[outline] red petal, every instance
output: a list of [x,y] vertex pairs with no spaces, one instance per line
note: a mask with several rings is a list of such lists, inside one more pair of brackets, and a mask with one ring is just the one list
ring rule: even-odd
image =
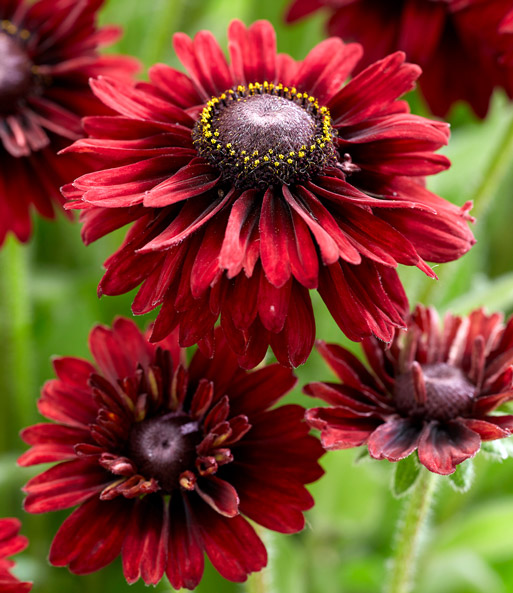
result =
[[101,501],[96,497],[83,504],[68,517],[59,529],[53,541],[50,551],[49,559],[51,564],[55,566],[65,566],[69,564],[70,571],[76,574],[88,574],[96,571],[110,563],[120,554],[131,511],[135,503],[119,496],[115,501]]
[[422,427],[419,423],[409,419],[399,418],[392,418],[377,428],[370,436],[368,440],[368,444],[369,454],[376,459],[387,459],[394,462],[401,460],[411,454],[417,447],[421,433]]
[[87,460],[78,459],[71,461],[67,461],[57,465],[29,480],[24,488],[28,494],[25,500],[24,507],[27,512],[38,513],[68,508],[81,503],[98,493],[114,478],[102,468]]
[[245,581],[249,573],[261,570],[267,563],[267,554],[264,545],[248,522],[240,516],[229,519],[220,515],[205,504],[195,507],[195,513],[203,538],[206,552],[213,565],[224,578],[236,582],[241,582]]
[[186,588],[194,590],[200,582],[204,567],[203,544],[198,524],[184,495],[176,494],[170,500],[169,514],[170,520],[168,554],[168,562],[166,570],[166,574],[172,586],[176,589]]
[[226,517],[232,518],[239,514],[239,497],[234,487],[227,482],[215,476],[211,476],[206,478],[200,478],[196,483],[195,490],[204,501],[213,509],[217,512]]
[[289,261],[287,257],[289,242],[294,239],[289,233],[290,226],[286,221],[288,215],[279,196],[275,196],[272,189],[268,189],[264,196],[261,210],[259,227],[261,236],[260,251],[262,266],[269,282],[277,288],[282,287],[290,277],[291,273]]
[[132,511],[122,549],[123,573],[128,583],[133,585],[141,576],[146,585],[156,585],[163,576],[167,561],[167,549],[169,534],[169,520],[162,496],[158,495],[153,496],[149,495],[138,499]]
[[456,465],[472,457],[478,452],[481,442],[480,436],[460,422],[455,421],[444,424],[433,422],[424,427],[418,446],[419,461],[432,472],[444,475],[453,473],[456,469]]
[[321,104],[325,104],[340,88],[342,84],[350,74],[361,57],[363,52],[361,45],[357,44],[344,44],[341,39],[333,37],[316,45],[308,54],[302,63],[296,76],[295,85],[301,90],[306,91],[317,99]]

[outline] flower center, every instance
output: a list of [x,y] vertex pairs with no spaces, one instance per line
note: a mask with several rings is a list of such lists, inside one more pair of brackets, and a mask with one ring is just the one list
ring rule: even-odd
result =
[[420,375],[416,378],[412,370],[396,377],[394,392],[394,398],[397,409],[405,415],[445,421],[455,418],[471,411],[475,391],[475,387],[460,369],[446,363],[438,363],[434,364],[419,365]]
[[[14,35],[18,33],[17,27],[4,20],[1,27],[7,30],[5,31],[0,30],[0,113],[5,114],[9,114],[15,112],[19,101],[25,97],[30,88],[32,81],[32,63],[19,38]],[[22,30],[19,37],[23,38],[27,35],[21,35],[28,32]]]
[[242,189],[258,187],[263,188],[277,184],[288,184],[309,178],[327,166],[336,164],[330,113],[326,107],[320,107],[316,99],[295,89],[265,82],[251,84],[231,89],[207,103],[194,129],[193,139],[199,153],[222,173],[223,179]]
[[128,443],[129,455],[136,465],[139,472],[146,478],[153,478],[157,480],[161,488],[167,492],[171,492],[179,486],[179,476],[183,471],[193,468],[196,457],[196,447],[200,442],[202,438],[197,422],[191,421],[187,415],[172,413],[147,419],[135,424],[131,431]]

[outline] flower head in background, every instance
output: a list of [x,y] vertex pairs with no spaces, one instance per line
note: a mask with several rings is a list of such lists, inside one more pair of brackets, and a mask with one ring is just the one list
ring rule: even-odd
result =
[[399,461],[417,450],[420,462],[431,471],[440,474],[452,474],[459,463],[474,456],[479,450],[482,442],[507,437],[513,432],[513,415],[492,414],[497,407],[513,398],[513,317],[504,328],[499,313],[487,316],[480,309],[463,318],[448,314],[441,328],[435,311],[418,305],[409,322],[407,331],[399,332],[389,348],[373,338],[364,340],[363,347],[371,372],[346,350],[336,345],[318,344],[322,354],[342,383],[310,383],[304,391],[329,403],[331,407],[311,409],[307,413],[307,419],[311,426],[321,430],[323,446],[329,450],[350,448],[366,444],[372,458]]
[[486,116],[491,95],[495,87],[504,87],[509,95],[513,99],[513,64],[504,59],[504,52],[513,53],[513,35],[503,27],[503,20],[512,7],[510,0],[386,0],[293,0],[286,17],[289,22],[300,19],[321,8],[327,8],[331,15],[327,27],[329,34],[361,43],[365,50],[364,57],[358,65],[359,70],[396,50],[406,51],[407,59],[422,66],[423,74],[419,81],[419,86],[433,114],[445,117],[454,103],[461,100],[469,103],[478,117],[482,118]]
[[27,539],[23,536],[18,535],[20,528],[20,520],[13,518],[0,519],[0,593],[28,593],[33,585],[27,582],[21,582],[9,572],[15,563],[7,558],[24,550],[28,544]]
[[388,342],[407,316],[408,304],[395,268],[400,264],[415,266],[434,277],[424,260],[443,262],[461,257],[474,242],[467,225],[469,204],[460,209],[426,190],[423,177],[448,168],[448,159],[433,152],[448,141],[448,126],[409,114],[407,103],[396,99],[413,87],[421,69],[405,62],[400,52],[374,64],[347,84],[343,84],[360,58],[361,47],[330,38],[313,49],[302,63],[277,52],[274,29],[262,20],[247,28],[237,20],[229,28],[230,65],[210,32],[202,31],[192,40],[182,33],[175,36],[175,49],[188,74],[161,64],[150,69],[150,81],[133,87],[104,77],[91,83],[96,96],[119,115],[84,119],[88,137],[77,142],[65,152],[94,154],[103,159],[103,169],[86,174],[64,189],[72,208],[82,209],[83,237],[86,244],[134,220],[121,248],[105,262],[107,270],[99,286],[99,294],[119,295],[141,285],[132,307],[135,314],[143,314],[162,304],[151,340],[160,340],[178,326],[182,347],[199,342],[203,351],[211,354],[214,325],[218,320],[241,365],[251,369],[263,358],[269,343],[281,364],[297,366],[306,360],[313,345],[316,329],[308,290],[317,288],[339,326],[354,341],[373,334]]
[[33,2],[22,0],[0,0],[0,246],[11,231],[21,241],[27,241],[31,233],[31,209],[35,208],[44,217],[53,218],[55,207],[63,202],[59,187],[85,171],[74,158],[57,156],[58,151],[82,136],[81,119],[84,115],[108,112],[89,89],[88,78],[104,74],[128,78],[138,69],[138,63],[130,58],[115,56],[99,57],[98,46],[113,43],[121,33],[116,27],[96,28],[97,12],[105,0],[40,0]]
[[25,509],[37,513],[79,506],[60,527],[50,550],[50,562],[57,566],[68,565],[75,574],[95,572],[121,555],[125,577],[130,584],[141,578],[148,584],[157,584],[165,572],[173,587],[194,589],[202,578],[204,551],[221,575],[233,581],[244,581],[248,573],[260,570],[268,562],[265,547],[244,515],[263,526],[282,533],[295,533],[304,527],[303,511],[313,506],[313,500],[303,484],[317,480],[323,473],[317,461],[323,451],[318,439],[308,435],[308,426],[303,421],[304,409],[296,405],[273,406],[296,382],[290,370],[276,364],[250,373],[241,370],[219,331],[215,357],[208,360],[199,350],[187,366],[175,334],[159,344],[150,344],[131,321],[119,318],[111,329],[97,326],[90,335],[90,345],[97,367],[82,359],[62,358],[54,362],[58,378],[45,384],[38,410],[57,424],[40,424],[23,430],[22,438],[33,447],[20,458],[22,466],[56,461],[60,463],[27,482]]

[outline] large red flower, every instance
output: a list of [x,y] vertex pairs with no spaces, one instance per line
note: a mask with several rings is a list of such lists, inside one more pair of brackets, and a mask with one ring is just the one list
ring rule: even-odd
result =
[[108,112],[89,89],[88,78],[103,74],[128,78],[138,67],[138,63],[130,58],[115,56],[99,56],[97,49],[100,45],[109,44],[119,38],[120,30],[115,27],[96,28],[96,12],[105,0],[40,0],[33,2],[22,0],[0,0],[0,246],[8,232],[12,232],[22,241],[27,241],[31,233],[31,208],[35,208],[43,217],[54,217],[54,206],[62,203],[59,187],[84,172],[84,167],[78,165],[76,158],[68,157],[57,158],[57,152],[83,135],[80,120],[84,115]]
[[348,351],[336,345],[318,344],[321,353],[342,383],[310,383],[304,392],[327,401],[332,407],[311,409],[307,413],[308,423],[322,431],[322,443],[326,449],[344,449],[367,444],[370,455],[376,459],[401,460],[417,449],[420,462],[431,471],[441,474],[454,473],[456,465],[477,454],[482,442],[507,437],[513,432],[513,415],[491,414],[497,407],[513,398],[513,318],[503,327],[501,314],[485,315],[481,309],[464,318],[447,315],[441,329],[435,311],[419,306],[411,317],[407,331],[399,332],[389,348],[373,338],[363,341],[363,348],[372,373]]
[[33,585],[27,582],[20,582],[16,577],[11,574],[10,570],[15,563],[7,558],[20,552],[26,548],[28,543],[26,537],[18,535],[20,528],[20,520],[13,518],[0,519],[0,593],[28,593]]
[[270,343],[281,364],[296,366],[306,360],[314,343],[315,327],[309,289],[318,289],[338,325],[354,341],[373,334],[388,342],[397,328],[402,327],[409,307],[395,268],[400,264],[413,265],[434,277],[424,260],[443,262],[459,258],[474,242],[467,225],[469,204],[460,209],[426,190],[423,177],[449,167],[448,159],[432,152],[447,142],[448,126],[409,114],[407,104],[395,99],[412,88],[421,69],[405,62],[401,52],[377,62],[347,84],[343,84],[361,55],[361,48],[334,38],[317,45],[302,63],[276,52],[274,29],[263,20],[247,28],[237,20],[229,28],[230,65],[210,32],[202,31],[192,40],[183,34],[175,35],[175,49],[189,75],[160,64],[150,69],[150,83],[139,83],[136,88],[105,78],[93,81],[94,94],[120,115],[84,119],[89,138],[78,141],[65,152],[93,153],[104,159],[104,169],[82,176],[64,190],[72,208],[82,209],[84,242],[90,242],[130,222],[136,221],[119,250],[106,261],[107,271],[100,284],[98,293],[116,295],[142,284],[133,304],[134,314],[143,314],[162,304],[151,339],[160,340],[178,325],[182,347],[199,342],[204,352],[211,352],[213,329],[218,317],[229,343],[247,369],[261,361]]
[[296,405],[273,406],[296,382],[290,370],[276,364],[250,373],[241,370],[221,334],[217,333],[216,355],[210,360],[198,351],[188,366],[174,334],[159,344],[149,344],[132,321],[119,318],[112,330],[97,326],[90,335],[90,347],[98,367],[77,358],[58,358],[54,363],[58,378],[45,384],[38,410],[58,424],[40,424],[23,430],[22,438],[33,447],[19,459],[22,465],[59,461],[57,465],[27,482],[25,509],[36,514],[80,505],[62,524],[51,546],[50,562],[57,566],[69,565],[71,571],[80,575],[100,569],[121,554],[125,577],[130,584],[140,577],[148,584],[158,583],[165,572],[174,588],[195,588],[202,577],[204,551],[220,574],[233,581],[244,581],[248,573],[259,570],[268,562],[265,547],[243,514],[263,526],[282,533],[295,533],[304,527],[303,511],[313,506],[313,500],[303,485],[318,479],[323,472],[317,462],[323,451],[318,440],[308,434],[308,427],[303,421],[304,409]]
[[513,65],[502,58],[505,51],[513,52],[513,35],[500,26],[510,8],[512,0],[293,0],[287,14],[287,21],[294,21],[326,6],[331,16],[327,27],[330,34],[359,42],[365,47],[365,55],[358,67],[362,68],[396,50],[405,51],[408,59],[420,65],[424,71],[419,84],[432,113],[444,117],[455,102],[461,100],[468,102],[479,117],[485,117],[494,87],[503,87],[513,99]]

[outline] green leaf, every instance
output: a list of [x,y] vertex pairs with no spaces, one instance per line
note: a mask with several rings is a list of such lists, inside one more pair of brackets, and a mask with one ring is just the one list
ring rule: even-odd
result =
[[450,485],[457,491],[461,492],[465,492],[469,490],[472,484],[475,475],[473,461],[470,459],[458,465],[455,472],[448,476]]
[[416,454],[412,454],[404,459],[396,463],[395,468],[392,486],[392,492],[395,497],[399,498],[407,494],[417,480],[420,470],[420,466]]

